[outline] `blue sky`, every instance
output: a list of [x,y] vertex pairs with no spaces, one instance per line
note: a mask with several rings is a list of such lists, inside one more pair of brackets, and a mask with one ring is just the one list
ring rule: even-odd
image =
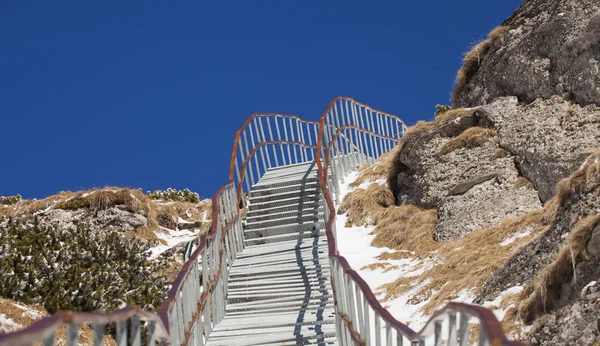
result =
[[0,164],[0,194],[42,198],[64,190],[77,190],[109,185],[139,187],[145,190],[187,187],[208,198],[226,181],[233,138],[238,127],[252,112],[282,112],[316,120],[332,98],[341,94],[402,117],[408,124],[433,117],[435,103],[447,103],[463,53],[511,14],[521,1],[393,1],[383,2],[349,1],[53,1],[0,0],[0,137],[3,149]]

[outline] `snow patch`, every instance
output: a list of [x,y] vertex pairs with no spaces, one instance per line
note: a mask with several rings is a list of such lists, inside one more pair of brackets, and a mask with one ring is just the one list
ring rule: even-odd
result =
[[518,239],[526,237],[530,235],[531,234],[530,229],[529,227],[526,231],[522,232],[517,232],[515,233],[510,237],[506,239],[502,242],[499,245],[504,247],[509,245],[516,241]]

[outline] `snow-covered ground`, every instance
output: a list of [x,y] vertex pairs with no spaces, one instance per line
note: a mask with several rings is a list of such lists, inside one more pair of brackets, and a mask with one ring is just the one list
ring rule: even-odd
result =
[[[429,301],[425,300],[417,304],[410,304],[406,302],[412,297],[419,287],[415,286],[412,290],[392,299],[387,301],[382,300],[385,295],[381,288],[382,285],[390,283],[401,277],[408,276],[413,276],[423,272],[432,266],[436,259],[419,260],[414,258],[408,258],[400,260],[379,260],[378,257],[385,252],[393,253],[398,250],[370,246],[375,236],[370,234],[376,226],[361,226],[345,227],[347,215],[338,215],[336,220],[337,244],[340,255],[344,256],[355,271],[359,273],[366,282],[385,308],[398,320],[410,326],[413,330],[419,331],[430,318],[422,314],[421,310]],[[487,307],[498,307],[505,297],[519,292],[523,289],[520,285],[508,289],[492,302],[482,304]],[[353,190],[349,185],[359,176],[355,171],[346,176],[340,190],[340,202],[344,196]],[[469,303],[473,302],[475,295],[469,291],[463,291],[454,301]],[[500,321],[510,306],[505,309],[497,309],[493,311]],[[526,234],[518,234],[504,241],[508,244],[519,238],[526,236]],[[366,188],[370,183],[364,183],[358,188]],[[371,183],[372,184],[385,184],[384,180]],[[455,250],[460,251],[460,247]]]
[[167,228],[161,227],[164,232],[165,233],[157,232],[156,235],[159,239],[166,242],[166,244],[160,244],[152,248],[151,251],[150,259],[155,259],[159,256],[164,252],[170,249],[178,244],[182,242],[188,242],[195,239],[199,231],[197,230],[172,230]]

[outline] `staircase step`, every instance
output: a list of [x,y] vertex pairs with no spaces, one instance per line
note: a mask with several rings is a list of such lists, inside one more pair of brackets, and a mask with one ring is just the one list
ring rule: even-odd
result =
[[292,198],[313,197],[319,197],[321,193],[320,189],[307,189],[305,190],[291,191],[274,194],[270,195],[249,197],[249,201],[251,206],[253,205],[275,201],[288,199]]
[[250,211],[261,210],[266,208],[270,208],[283,207],[292,205],[296,206],[297,210],[300,210],[304,208],[306,204],[313,204],[321,201],[321,195],[313,195],[311,196],[300,196],[292,197],[284,199],[277,199],[268,201],[256,202],[250,203],[248,207]]
[[312,223],[320,221],[324,222],[322,215],[313,215],[295,216],[286,218],[282,218],[270,220],[254,222],[248,222],[244,225],[246,230],[260,230],[266,228],[297,224],[303,224]]
[[323,209],[321,206],[317,206],[313,208],[307,208],[299,210],[297,209],[286,212],[276,212],[263,215],[254,215],[246,217],[246,224],[254,223],[258,222],[289,218],[302,216],[315,215],[323,214]]
[[309,203],[304,203],[301,208],[299,205],[292,205],[280,207],[267,207],[259,209],[249,210],[247,215],[247,219],[261,216],[277,214],[278,213],[283,213],[311,211],[311,212],[317,209],[322,209],[322,205],[320,200]]
[[305,181],[296,182],[292,181],[285,185],[260,189],[256,189],[251,191],[249,197],[256,197],[274,195],[289,192],[309,190],[320,190],[320,186],[318,181],[307,182]]
[[313,231],[306,231],[303,233],[298,233],[274,235],[269,235],[261,237],[253,238],[245,240],[244,243],[246,247],[250,247],[258,245],[281,242],[285,241],[301,239],[320,237],[325,237],[326,235],[324,230],[319,230],[317,229]]

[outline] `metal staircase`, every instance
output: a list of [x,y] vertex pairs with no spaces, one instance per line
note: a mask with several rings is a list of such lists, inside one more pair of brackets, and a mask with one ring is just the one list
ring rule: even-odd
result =
[[228,291],[225,318],[215,327],[210,335],[207,345],[336,345],[335,316],[333,295],[329,278],[330,273],[320,188],[318,184],[314,162],[268,170],[250,192],[245,228],[245,248],[238,256],[229,273]]

